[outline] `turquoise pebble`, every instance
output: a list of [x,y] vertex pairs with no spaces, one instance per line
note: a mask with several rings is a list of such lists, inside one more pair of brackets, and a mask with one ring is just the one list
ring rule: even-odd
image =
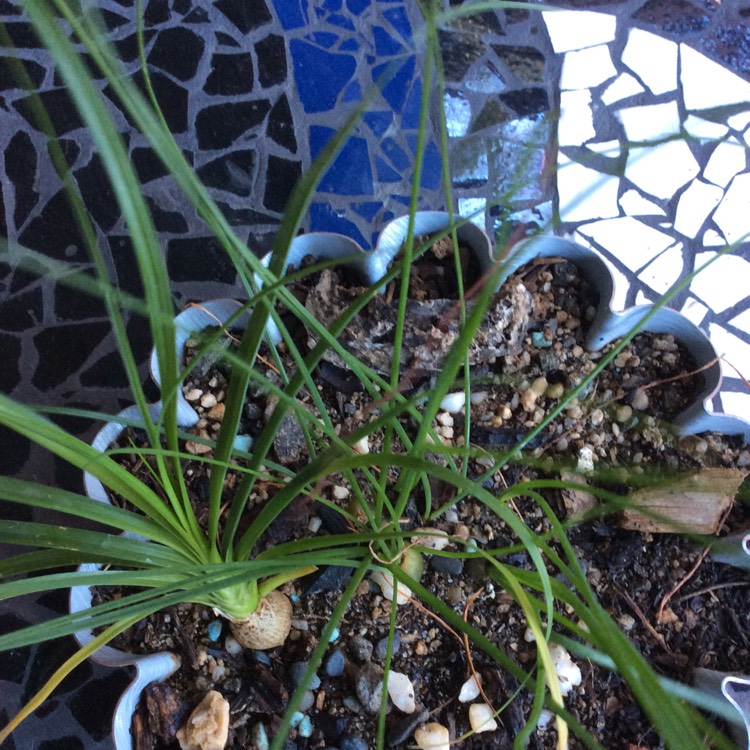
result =
[[305,715],[299,725],[298,732],[303,737],[310,737],[312,733],[312,724],[311,720],[309,716]]
[[532,342],[535,348],[547,348],[552,346],[552,342],[546,339],[543,333],[538,331],[532,332]]
[[207,628],[207,632],[209,639],[213,642],[218,640],[222,632],[223,624],[221,620],[214,620],[208,624]]
[[303,713],[297,710],[293,715],[290,722],[291,727],[296,728],[299,726],[305,717]]
[[249,452],[252,446],[252,437],[248,435],[239,435],[234,438],[233,444],[233,448],[238,451]]
[[333,642],[338,639],[340,633],[338,628],[334,628],[329,638],[329,642]]

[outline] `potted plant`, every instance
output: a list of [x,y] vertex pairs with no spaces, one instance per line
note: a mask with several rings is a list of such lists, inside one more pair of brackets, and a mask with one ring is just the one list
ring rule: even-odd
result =
[[[460,393],[468,404],[474,391],[468,352],[503,277],[516,265],[535,256],[569,252],[584,264],[596,264],[570,244],[523,245],[509,266],[485,257],[484,274],[469,298],[458,271],[458,335],[424,390],[403,389],[401,361],[410,278],[416,260],[440,237],[450,237],[448,258],[459,264],[459,231],[473,231],[467,221],[451,215],[430,226],[427,240],[416,239],[424,229],[415,210],[401,221],[399,238],[384,255],[374,254],[364,291],[326,327],[315,319],[290,289],[290,282],[346,260],[361,265],[363,254],[344,242],[332,261],[284,275],[293,248],[314,245],[317,238],[294,239],[315,186],[360,113],[356,111],[296,188],[266,264],[243,247],[187,164],[153,107],[121,77],[90,23],[61,2],[54,5],[107,76],[116,93],[236,265],[247,296],[198,347],[198,357],[216,350],[228,322],[243,330],[236,349],[220,352],[232,369],[217,436],[203,439],[211,448],[206,521],[202,527],[183,477],[184,429],[196,415],[183,403],[181,386],[195,365],[180,362],[168,280],[148,211],[129,161],[81,59],[65,37],[51,8],[36,0],[28,0],[27,10],[93,134],[129,226],[144,286],[144,300],[132,300],[111,285],[81,203],[73,203],[98,274],[93,282],[79,275],[74,282],[93,290],[107,304],[137,406],[115,421],[137,425],[147,434],[148,482],[136,477],[100,449],[77,440],[33,410],[0,396],[0,421],[89,474],[129,504],[120,508],[48,487],[5,479],[0,484],[3,499],[57,510],[104,524],[110,532],[12,522],[0,529],[2,541],[41,548],[0,563],[3,598],[78,585],[117,585],[133,592],[93,607],[77,607],[69,616],[0,637],[3,649],[89,630],[80,649],[27,707],[28,714],[74,666],[148,615],[175,603],[196,602],[215,609],[234,622],[257,616],[271,592],[321,565],[340,565],[354,570],[325,623],[270,746],[281,747],[312,677],[360,583],[375,570],[383,593],[392,603],[388,642],[392,642],[399,597],[405,590],[466,638],[468,659],[473,647],[533,694],[533,701],[517,735],[520,743],[533,730],[545,707],[555,713],[558,747],[566,746],[569,727],[588,741],[590,737],[563,705],[560,646],[619,672],[669,747],[702,748],[706,723],[682,698],[721,710],[721,706],[658,676],[599,603],[562,525],[539,489],[579,487],[575,482],[555,480],[518,481],[496,495],[482,483],[500,467],[519,460],[524,449],[617,357],[642,325],[673,320],[662,305],[630,314],[625,325],[606,310],[606,278],[600,275],[599,335],[619,335],[621,340],[532,427],[508,446],[488,450],[442,440],[435,424],[449,394]],[[421,554],[482,561],[488,583],[500,586],[517,605],[536,643],[536,658],[529,668],[521,666],[484,632],[419,581]],[[255,554],[256,545],[274,520],[299,497],[322,498],[321,485],[334,475],[345,477],[355,508],[332,507],[352,525],[347,533],[290,541]],[[473,498],[514,537],[509,543],[484,549],[471,537],[449,534],[457,553],[430,545],[436,531],[421,524],[407,532],[401,525],[411,498],[420,491],[426,501],[420,518],[433,520],[464,498]],[[299,400],[303,389],[315,399],[314,369],[331,349],[348,366],[375,406],[349,432],[339,432],[318,403],[315,414]],[[392,367],[385,375],[359,361],[336,340],[354,318],[391,281],[397,282]],[[272,477],[280,486],[249,524],[240,526],[252,491],[266,474],[270,451],[288,415],[300,425],[309,453],[308,464],[289,472],[274,466]],[[123,305],[146,313],[154,342],[161,392],[159,407],[148,404],[122,324]],[[238,446],[239,425],[250,385],[274,397],[251,453]],[[261,346],[283,340],[289,359],[276,383],[256,367]],[[546,522],[542,531],[533,530],[517,516],[510,502],[521,495],[533,500]],[[284,322],[289,312],[314,333],[310,351],[302,353]],[[239,457],[245,463],[231,497],[225,499],[225,480]],[[431,507],[432,479],[451,489],[447,504]],[[602,511],[622,506],[622,500],[604,489],[589,488],[607,502]],[[387,700],[380,701],[376,744],[383,744]],[[430,746],[435,729],[428,723],[415,737]],[[435,45],[436,16],[426,13],[428,38]],[[96,564],[76,572],[47,572],[81,563]],[[468,469],[481,458],[485,475],[473,477]],[[529,565],[508,561],[522,549]],[[483,716],[471,731],[481,731],[492,719]],[[385,677],[377,688],[384,698],[391,682]],[[40,573],[27,579],[4,580],[22,573]],[[390,672],[391,656],[387,649],[383,671]],[[143,669],[141,684],[154,675]]]

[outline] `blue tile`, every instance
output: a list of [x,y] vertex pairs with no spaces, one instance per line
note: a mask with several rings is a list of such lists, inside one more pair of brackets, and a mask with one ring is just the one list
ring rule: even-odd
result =
[[370,6],[371,0],[346,0],[347,9],[355,15],[360,15],[366,8]]
[[353,203],[352,207],[357,214],[369,221],[372,221],[383,206],[382,202],[374,201],[367,201],[369,202]]
[[339,51],[355,51],[359,50],[360,46],[359,42],[355,38],[351,38],[342,42],[339,46]]
[[[340,195],[373,195],[373,178],[367,141],[362,138],[352,137],[345,143],[336,159],[322,179],[318,188],[320,192],[328,192]],[[334,129],[321,126],[311,126],[310,131],[310,148],[313,159],[318,155],[334,134]]]
[[375,49],[378,56],[389,56],[398,54],[404,51],[403,45],[392,37],[385,29],[379,26],[376,26],[372,28],[375,45]]
[[341,10],[342,6],[342,0],[325,0],[322,4],[323,8],[328,11],[335,12]]
[[345,102],[357,101],[361,101],[362,97],[362,94],[359,82],[353,81],[347,88],[344,93],[343,100]]
[[306,26],[309,21],[308,8],[308,4],[307,0],[274,0],[274,7],[278,18],[285,30],[289,30]]
[[383,183],[392,182],[399,182],[401,179],[401,175],[391,167],[380,157],[376,157],[376,172],[378,181]]
[[305,37],[314,43],[327,49],[331,48],[338,40],[339,37],[335,34],[330,32],[314,32]]
[[402,120],[401,124],[403,129],[415,129],[419,127],[419,120],[422,92],[422,84],[420,79],[417,79],[412,87],[410,92],[402,114]]
[[405,40],[411,40],[412,34],[412,28],[408,18],[406,8],[402,6],[397,8],[392,8],[385,10],[383,14],[397,31],[400,33]]
[[394,111],[400,113],[404,105],[415,70],[415,56],[410,56],[394,73],[391,64],[376,65],[373,69],[373,81],[377,83],[381,90],[383,96]]
[[440,152],[437,146],[434,142],[430,142],[425,149],[420,182],[420,186],[424,189],[436,190],[440,185],[442,174],[442,161]]
[[331,53],[303,40],[291,39],[290,48],[298,91],[305,112],[310,113],[328,111],[334,108],[341,92],[352,77],[357,67],[353,55]]
[[372,131],[377,136],[382,136],[393,122],[393,113],[389,111],[375,111],[365,113],[363,117],[364,120]]
[[354,31],[355,29],[354,25],[351,19],[347,16],[340,14],[336,13],[328,16],[326,20],[332,25],[338,26],[345,29],[349,30]]
[[397,169],[404,170],[410,166],[412,161],[408,155],[404,151],[392,138],[387,138],[382,141],[381,148],[390,161]]
[[316,232],[336,232],[347,236],[353,239],[368,250],[371,246],[361,233],[355,224],[339,215],[334,211],[329,203],[313,203],[310,208],[311,231]]
[[394,202],[399,203],[406,206],[410,206],[411,200],[411,196],[405,196],[391,195],[391,201]]

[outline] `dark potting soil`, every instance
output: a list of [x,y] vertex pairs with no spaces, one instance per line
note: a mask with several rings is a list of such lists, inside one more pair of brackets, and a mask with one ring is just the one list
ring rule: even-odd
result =
[[[689,354],[669,336],[642,334],[635,337],[580,397],[570,403],[524,452],[527,461],[514,462],[484,478],[484,486],[496,494],[512,483],[540,477],[559,477],[561,470],[585,472],[583,459],[608,473],[588,475],[586,481],[616,491],[658,472],[750,465],[750,454],[737,439],[710,434],[679,439],[667,425],[699,392],[703,380]],[[625,531],[614,515],[571,527],[568,533],[594,593],[656,671],[689,684],[695,667],[743,672],[750,661],[750,582],[741,571],[703,558],[693,576],[660,607],[699,560],[702,549],[682,536]],[[286,587],[294,602],[293,631],[284,646],[266,653],[237,650],[226,625],[209,609],[195,605],[176,606],[140,622],[115,645],[134,651],[173,650],[181,655],[183,667],[165,683],[146,688],[134,724],[137,750],[177,748],[173,734],[209,689],[218,689],[231,703],[229,750],[263,746],[263,733],[272,736],[341,590],[347,571],[323,571]],[[474,349],[469,435],[473,445],[494,450],[508,448],[535,427],[571,387],[592,370],[611,347],[593,355],[584,348],[585,328],[595,314],[596,296],[570,263],[528,265],[505,283]],[[366,710],[384,663],[391,604],[369,580],[358,587],[302,705],[312,724],[291,730],[288,748],[374,748],[378,715]],[[469,673],[467,652],[461,640],[423,607],[410,603],[398,607],[392,669],[407,675],[415,687],[417,711],[408,715],[389,705],[386,721],[386,747],[403,748],[413,744],[414,726],[426,720],[443,723],[456,739],[469,730],[467,706],[456,698]],[[524,669],[533,669],[537,648],[525,639],[526,623],[520,608],[489,576],[483,560],[428,556],[421,584],[471,623]],[[661,743],[619,676],[574,656],[584,678],[564,701],[569,711],[605,748],[659,748]],[[495,709],[506,703],[498,730],[469,737],[460,746],[468,748],[510,748],[530,709],[533,697],[477,647],[470,656]],[[481,503],[469,497],[426,524],[425,498],[417,491],[407,511],[409,528],[431,525],[492,550],[511,544],[511,530]],[[325,361],[316,372],[316,384],[332,422],[343,435],[378,413],[341,361]],[[268,531],[257,549],[307,535],[340,532],[341,518],[310,498],[302,498],[287,509]],[[185,384],[185,394],[202,417],[194,432],[205,439],[215,435],[222,419],[227,370],[217,363]],[[276,438],[272,458],[294,471],[307,463],[307,449],[297,419],[289,415]],[[205,514],[207,475],[199,456],[211,454],[196,441],[185,448],[198,457],[183,467],[199,518]],[[259,389],[251,388],[240,432],[256,438],[276,403]],[[404,392],[429,383],[437,365],[417,347],[402,364]],[[336,270],[311,278],[307,292],[313,311],[319,299],[350,299],[351,292],[339,285]],[[443,412],[434,426],[439,440],[459,445],[467,433],[464,414]],[[513,508],[536,533],[550,530],[549,521],[537,504],[521,496]],[[346,508],[349,488],[341,475],[332,475],[320,488],[325,498]],[[271,479],[258,482],[247,507],[249,520],[280,485]],[[747,505],[736,503],[724,521],[722,534],[748,523]],[[555,748],[554,723],[531,734],[531,747]],[[433,481],[432,509],[451,503],[453,490]],[[558,491],[545,495],[559,517],[566,518],[566,505]],[[503,557],[503,561],[525,568],[533,567],[525,552]],[[267,357],[259,365],[265,377],[282,382]],[[491,462],[480,459],[469,468],[474,477],[484,474]],[[302,390],[300,399],[315,414],[310,394]],[[429,312],[445,323],[448,307]],[[230,471],[226,500],[239,476]],[[378,452],[380,436],[374,434],[368,449]],[[355,331],[366,331],[367,319],[353,323]],[[422,321],[411,332],[416,339],[423,335]],[[402,421],[407,432],[416,429],[406,416]],[[493,334],[503,340],[490,350]],[[378,370],[377,358],[363,360]],[[334,295],[321,295],[321,284]],[[281,358],[292,367],[282,346]]]

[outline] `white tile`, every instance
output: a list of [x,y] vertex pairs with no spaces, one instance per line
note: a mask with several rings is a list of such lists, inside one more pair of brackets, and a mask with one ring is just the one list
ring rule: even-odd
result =
[[750,124],[750,111],[742,112],[727,118],[726,123],[732,128],[736,130],[742,130]]
[[611,301],[612,309],[619,311],[623,309],[626,305],[627,297],[631,284],[630,280],[613,264],[611,260],[599,251],[591,242],[588,237],[577,231],[572,234],[573,241],[585,247],[588,247],[600,257],[607,267],[613,279],[613,293]]
[[677,86],[677,71],[678,49],[677,44],[654,34],[640,29],[631,29],[628,36],[628,41],[623,52],[622,60],[655,95],[675,90]]
[[[741,313],[734,317],[729,321],[733,326],[746,333],[750,333],[750,309],[746,309]],[[748,291],[750,294],[750,289]]]
[[688,187],[680,197],[677,207],[674,228],[683,235],[694,238],[709,215],[722,199],[723,195],[722,189],[714,185],[708,184],[696,179]]
[[642,290],[638,290],[636,294],[635,303],[636,305],[640,305],[647,304],[652,301],[649,297],[648,298]]
[[723,137],[728,131],[727,126],[709,121],[689,113],[683,124],[684,130],[690,135],[701,140],[717,140]]
[[619,157],[621,152],[621,145],[619,141],[615,140],[610,141],[589,143],[585,146],[596,153],[612,158]]
[[[750,231],[750,173],[739,174],[733,179],[713,217],[716,223],[729,243],[748,241],[747,235]],[[750,284],[750,274],[744,280],[746,284]]]
[[454,93],[446,92],[444,96],[444,101],[443,105],[445,115],[447,132],[450,137],[457,137],[465,135],[468,131],[471,121],[471,106],[469,102],[463,95]]
[[472,223],[476,224],[480,229],[485,230],[485,217],[486,199],[482,198],[458,198],[458,212],[461,217],[471,217]]
[[683,262],[682,243],[678,243],[662,253],[639,273],[639,278],[652,289],[662,295],[667,292],[674,283],[678,281],[682,273],[684,264]]
[[699,173],[699,166],[686,143],[682,141],[671,141],[654,146],[631,148],[625,170],[625,176],[645,192],[657,198],[669,198],[681,187]]
[[680,47],[681,69],[681,79],[685,106],[688,111],[750,102],[750,84],[730,71],[683,43]]
[[617,200],[619,180],[616,176],[604,174],[569,160],[561,154],[558,161],[557,187],[558,185],[560,219],[565,222],[575,222],[619,216]]
[[561,74],[560,87],[564,90],[588,88],[598,86],[618,74],[611,60],[608,45],[598,45],[581,50],[567,52],[564,56]]
[[715,230],[709,227],[704,234],[702,240],[702,245],[705,247],[723,247],[727,244],[726,240]]
[[645,90],[635,77],[627,73],[623,73],[602,93],[601,100],[604,104],[608,105],[634,95],[641,93]]
[[[717,324],[713,323],[708,326],[709,337],[719,355],[724,357],[727,361],[721,361],[722,373],[725,377],[738,378],[738,373],[726,362],[730,363],[747,377],[747,373],[750,372],[750,346],[736,336]],[[726,410],[729,410],[722,394],[722,398]],[[747,411],[744,416],[747,418]]]
[[558,142],[560,146],[579,145],[592,138],[596,135],[593,123],[593,115],[591,107],[591,94],[587,89],[578,91],[566,91],[561,93],[560,118],[558,125]]
[[[721,393],[722,406],[724,413],[741,417],[747,419],[750,412],[750,394],[746,392],[726,391]],[[737,373],[732,370],[725,362],[721,362],[724,376],[738,378]]]
[[579,49],[609,42],[614,39],[616,27],[616,17],[612,15],[588,11],[577,11],[561,10],[559,11],[550,11],[542,13],[555,52],[562,52]]
[[643,141],[652,141],[679,134],[680,130],[680,120],[678,106],[675,101],[660,104],[632,107],[619,110],[616,114],[617,118],[622,122],[628,140],[632,142]]
[[[691,293],[707,304],[709,308],[715,312],[721,312],[733,306],[747,296],[750,283],[750,263],[736,255],[726,254],[718,258],[709,266],[698,273],[691,283],[690,288]],[[696,254],[695,269],[699,268],[717,254],[711,250]]]
[[650,227],[631,217],[622,217],[595,222],[579,227],[579,232],[592,238],[598,245],[607,250],[629,268],[634,271],[640,269],[668,247],[674,243],[674,239],[670,236]]
[[666,212],[656,204],[646,199],[642,196],[635,189],[630,189],[621,196],[619,201],[622,208],[626,215],[632,216],[647,215],[653,215],[666,216]]
[[708,307],[703,304],[693,297],[692,296],[687,298],[680,311],[685,317],[696,325],[700,326],[708,311]]
[[724,188],[736,174],[744,170],[746,165],[746,148],[734,138],[730,138],[716,146],[704,170],[703,178]]

